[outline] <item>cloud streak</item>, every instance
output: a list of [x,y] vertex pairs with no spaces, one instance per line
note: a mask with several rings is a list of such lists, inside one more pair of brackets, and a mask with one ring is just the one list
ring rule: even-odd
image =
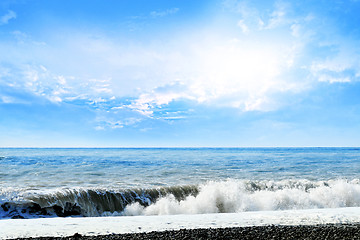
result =
[[176,14],[180,9],[178,8],[172,8],[170,9],[162,10],[158,11],[154,11],[150,12],[150,16],[155,18],[160,17],[164,17],[170,15]]
[[14,11],[8,10],[8,12],[4,15],[0,17],[0,25],[3,25],[8,24],[11,19],[16,19],[17,15]]

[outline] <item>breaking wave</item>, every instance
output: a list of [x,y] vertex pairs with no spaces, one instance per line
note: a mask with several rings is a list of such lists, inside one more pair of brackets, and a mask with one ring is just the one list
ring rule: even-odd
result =
[[99,189],[60,189],[48,192],[24,191],[12,191],[8,189],[0,189],[0,218],[23,218],[81,216],[83,217],[106,216],[147,215],[178,214],[225,213],[252,211],[280,210],[293,209],[331,208],[342,207],[360,207],[360,179],[348,180],[343,179],[324,181],[294,180],[272,181],[229,180],[223,181],[212,181],[198,185],[177,186],[148,189],[111,190]]

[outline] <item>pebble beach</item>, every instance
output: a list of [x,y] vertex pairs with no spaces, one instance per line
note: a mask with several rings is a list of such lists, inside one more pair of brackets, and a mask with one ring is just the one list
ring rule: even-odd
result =
[[360,239],[360,224],[328,224],[324,225],[314,225],[292,226],[271,225],[267,226],[240,227],[236,228],[219,228],[197,229],[186,229],[167,231],[154,231],[146,233],[118,234],[93,236],[83,236],[77,233],[72,236],[64,237],[50,237],[28,238],[20,238],[23,239],[43,240],[58,239],[82,239],[86,240],[101,239],[149,239],[172,239],[176,240],[185,239],[261,239],[312,239]]
[[231,213],[205,214],[186,215],[138,216],[110,217],[91,217],[85,218],[77,217],[63,218],[9,219],[0,220],[0,239],[360,239],[360,208],[335,208],[333,209],[318,209],[296,210]]

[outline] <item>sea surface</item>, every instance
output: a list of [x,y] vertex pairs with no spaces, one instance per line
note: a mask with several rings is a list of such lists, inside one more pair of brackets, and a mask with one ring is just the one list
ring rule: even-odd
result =
[[360,207],[360,148],[68,148],[0,148],[0,219],[17,218],[32,218],[76,216],[81,217],[178,214],[227,213],[255,211],[352,207]]

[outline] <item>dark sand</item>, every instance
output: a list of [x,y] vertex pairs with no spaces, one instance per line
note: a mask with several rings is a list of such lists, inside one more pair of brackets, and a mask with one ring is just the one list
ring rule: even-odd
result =
[[54,238],[50,237],[32,238],[25,238],[28,239],[39,239],[43,240],[58,239],[84,239],[88,240],[97,239],[178,239],[248,239],[317,239],[321,240],[328,239],[360,239],[360,224],[327,224],[325,225],[313,225],[291,226],[272,225],[268,226],[239,227],[237,228],[220,228],[198,229],[185,229],[173,231],[152,232],[146,233],[123,234],[95,236],[82,236],[78,234],[68,237],[58,237]]

